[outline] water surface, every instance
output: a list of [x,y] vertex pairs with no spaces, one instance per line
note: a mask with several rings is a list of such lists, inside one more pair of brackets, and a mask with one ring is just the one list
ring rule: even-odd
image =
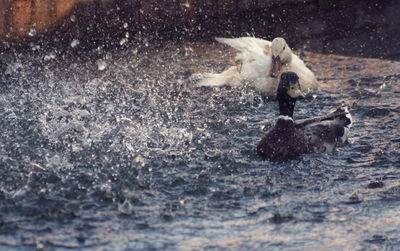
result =
[[193,72],[220,71],[233,63],[234,51],[217,44],[186,42],[181,44],[156,46],[136,45],[105,51],[100,49],[88,52],[75,47],[66,52],[48,50],[4,53],[5,73],[1,76],[0,95],[0,248],[20,250],[85,248],[89,250],[134,248],[138,250],[159,249],[291,249],[295,250],[314,249],[396,249],[400,247],[400,159],[399,154],[400,62],[298,52],[320,81],[320,91],[315,98],[298,102],[295,111],[296,119],[322,115],[342,104],[349,106],[355,122],[347,145],[331,153],[304,155],[292,160],[277,162],[264,161],[256,155],[255,146],[277,117],[277,104],[273,101],[264,101],[250,88],[198,88],[189,79]]

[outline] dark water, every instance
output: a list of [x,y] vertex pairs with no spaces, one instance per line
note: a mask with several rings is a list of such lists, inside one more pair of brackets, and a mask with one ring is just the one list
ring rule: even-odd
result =
[[233,52],[218,44],[185,43],[149,49],[142,45],[107,51],[81,52],[38,51],[17,53],[7,52],[2,55],[4,73],[1,77],[0,98],[0,249],[28,250],[77,249],[99,250],[150,249],[256,249],[323,250],[327,249],[376,250],[400,248],[400,136],[399,131],[400,105],[400,62],[315,54],[302,52],[301,56],[312,67],[321,83],[320,93],[314,99],[302,100],[296,108],[295,117],[300,118],[323,114],[343,103],[349,106],[355,121],[349,144],[330,153],[301,156],[297,159],[280,162],[263,161],[254,152],[258,141],[273,123],[277,113],[277,104],[272,101],[263,102],[250,88],[197,88],[189,79],[191,74],[199,71],[222,70],[233,60]]

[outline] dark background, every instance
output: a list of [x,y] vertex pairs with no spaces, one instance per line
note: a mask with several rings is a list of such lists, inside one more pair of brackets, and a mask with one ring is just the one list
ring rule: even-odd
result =
[[211,1],[189,0],[185,1],[181,0],[144,1],[134,0],[114,0],[110,1],[96,1],[89,3],[77,5],[71,14],[73,18],[69,17],[57,24],[51,31],[33,38],[29,37],[8,43],[3,48],[29,44],[33,41],[42,45],[42,48],[58,46],[68,46],[72,39],[78,39],[85,48],[94,48],[100,45],[104,47],[120,46],[120,41],[129,33],[128,41],[133,41],[138,38],[146,37],[146,43],[165,43],[193,40],[210,40],[217,36],[223,36],[232,37],[250,35],[270,39],[279,36],[286,38],[291,46],[296,49],[304,49],[315,52],[364,57],[370,57],[400,60],[400,1],[394,0],[383,1],[373,0],[307,0],[266,1],[260,0],[217,0]]

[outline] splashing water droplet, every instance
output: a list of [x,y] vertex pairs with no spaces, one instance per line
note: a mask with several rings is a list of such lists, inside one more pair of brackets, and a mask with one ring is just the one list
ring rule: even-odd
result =
[[129,200],[126,199],[122,204],[118,204],[118,213],[124,215],[130,215],[134,214],[134,210],[132,205],[129,201]]
[[49,54],[44,56],[44,61],[48,61],[56,58],[56,54],[53,52],[52,52]]
[[80,41],[77,39],[73,39],[70,45],[71,45],[72,48],[76,48],[75,47],[80,44]]
[[107,64],[104,60],[101,59],[97,60],[97,62],[98,70],[101,71],[105,70],[107,68]]
[[32,37],[37,35],[36,29],[35,28],[31,28],[28,34],[28,35]]
[[189,1],[187,1],[181,5],[185,7],[187,8],[190,8],[190,4]]
[[132,144],[128,143],[126,143],[126,148],[130,151],[134,151],[134,146],[133,148]]

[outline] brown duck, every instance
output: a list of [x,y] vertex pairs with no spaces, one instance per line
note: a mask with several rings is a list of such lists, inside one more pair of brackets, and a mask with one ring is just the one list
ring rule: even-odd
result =
[[279,105],[280,115],[276,122],[275,126],[262,138],[257,147],[257,151],[260,156],[273,160],[276,159],[285,159],[292,158],[305,153],[319,153],[327,151],[332,151],[335,146],[339,146],[346,142],[352,123],[352,118],[346,107],[340,107],[328,115],[296,121],[293,120],[293,113],[296,100],[304,97],[301,91],[298,77],[296,73],[292,72],[284,72],[281,76],[277,92],[277,98]]

